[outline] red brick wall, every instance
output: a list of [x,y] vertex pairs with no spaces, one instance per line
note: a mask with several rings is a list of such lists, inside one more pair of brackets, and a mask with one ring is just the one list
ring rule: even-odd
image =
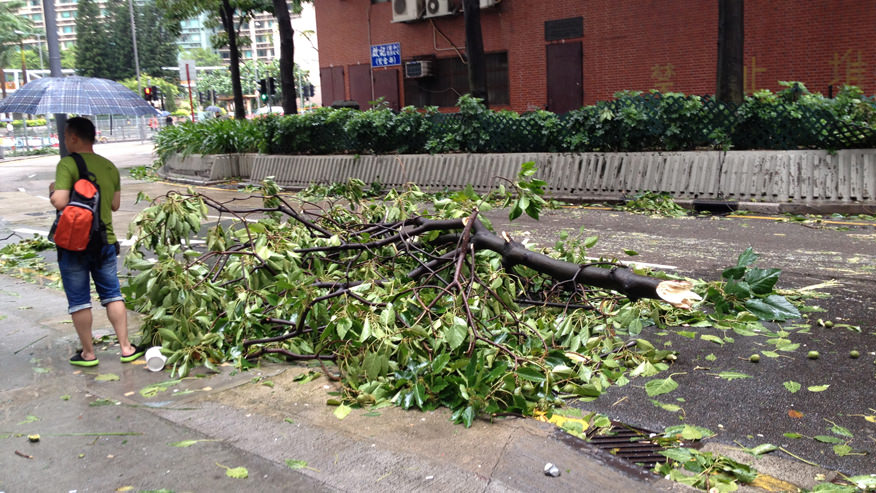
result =
[[[503,0],[499,7],[481,10],[485,51],[508,51],[510,108],[519,111],[545,107],[547,94],[544,21],[584,16],[584,36],[576,41],[583,42],[583,104],[611,98],[616,91],[657,89],[701,95],[714,93],[717,43],[717,0]],[[778,81],[793,80],[803,81],[811,91],[827,94],[829,85],[855,84],[870,94],[876,93],[876,9],[870,3],[850,0],[748,0],[745,4],[745,90],[749,93],[757,89],[780,90]],[[369,0],[319,0],[315,2],[321,67],[370,63],[369,45],[400,42],[404,61],[420,55],[455,56],[454,45],[463,52],[465,44],[462,15],[435,18],[435,30],[430,22],[392,23],[391,2],[371,4]],[[349,77],[346,90],[349,98]]]

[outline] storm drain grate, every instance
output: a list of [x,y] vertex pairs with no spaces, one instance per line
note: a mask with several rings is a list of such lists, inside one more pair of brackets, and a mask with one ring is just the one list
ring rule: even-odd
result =
[[612,421],[612,430],[605,434],[596,433],[601,429],[594,429],[587,432],[586,437],[588,444],[636,464],[649,468],[655,464],[664,462],[668,459],[658,452],[670,448],[653,441],[660,435],[652,432],[634,427],[628,424]]

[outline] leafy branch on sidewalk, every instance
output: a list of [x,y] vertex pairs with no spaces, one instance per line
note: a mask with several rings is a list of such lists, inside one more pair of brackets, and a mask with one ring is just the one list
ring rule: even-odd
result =
[[[231,360],[244,369],[263,359],[274,361],[318,361],[340,384],[343,403],[364,406],[390,402],[407,409],[451,408],[453,421],[468,426],[479,416],[525,415],[551,410],[567,397],[595,399],[609,387],[668,369],[676,355],[639,337],[646,326],[751,324],[749,317],[780,320],[791,316],[791,310],[748,312],[748,301],[778,296],[765,286],[779,274],[771,270],[767,281],[751,273],[750,251],[729,277],[737,286],[728,292],[726,282],[697,282],[626,268],[610,260],[586,261],[586,251],[593,241],[567,237],[556,250],[532,251],[506,233],[495,234],[483,213],[498,207],[536,217],[544,203],[539,183],[531,178],[531,165],[525,165],[510,187],[480,197],[470,189],[440,196],[425,194],[413,185],[402,191],[391,190],[379,200],[364,201],[364,184],[352,181],[342,188],[343,197],[312,199],[287,197],[273,181],[266,181],[258,194],[221,202],[201,193],[169,193],[144,210],[131,224],[134,244],[125,264],[136,273],[125,290],[134,308],[144,314],[144,339],[162,345],[174,374],[182,376],[199,364],[215,370],[219,363]],[[724,295],[722,309],[690,310],[703,295],[715,302]],[[211,209],[219,219],[204,224]]]

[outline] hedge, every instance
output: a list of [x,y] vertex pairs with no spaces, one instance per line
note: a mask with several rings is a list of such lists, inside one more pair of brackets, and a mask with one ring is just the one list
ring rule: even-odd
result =
[[366,111],[324,108],[298,115],[265,117],[252,120],[216,120],[165,127],[157,136],[156,147],[160,160],[172,154],[212,154],[258,152],[269,154],[301,154],[563,152],[677,151],[699,149],[830,149],[876,147],[876,99],[866,96],[855,86],[846,86],[832,99],[808,92],[802,84],[791,81],[781,92],[757,91],[738,106],[716,101],[710,97],[653,91],[649,93],[629,92],[618,93],[615,98],[560,115],[544,111],[523,113],[489,110],[477,99],[464,95],[459,99],[459,113],[441,114],[433,107],[422,109],[407,107],[396,113],[383,106]]

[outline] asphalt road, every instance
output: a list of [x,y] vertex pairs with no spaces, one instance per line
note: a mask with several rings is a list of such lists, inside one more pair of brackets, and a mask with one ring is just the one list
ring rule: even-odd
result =
[[[876,473],[876,280],[876,224],[868,219],[827,219],[804,223],[773,217],[664,218],[591,208],[573,207],[544,212],[539,222],[525,218],[509,224],[501,211],[489,214],[496,228],[507,231],[516,239],[528,238],[537,245],[552,246],[560,231],[600,238],[591,255],[648,263],[678,275],[707,280],[719,279],[722,270],[735,264],[737,256],[750,245],[760,256],[758,267],[783,269],[778,288],[796,289],[829,281],[838,283],[823,291],[831,296],[809,302],[821,308],[804,319],[767,327],[800,347],[771,358],[762,352],[776,349],[767,335],[745,335],[708,328],[646,328],[640,336],[661,347],[676,349],[680,357],[669,371],[652,378],[664,378],[671,372],[679,389],[652,399],[681,408],[673,413],[655,405],[644,389],[645,378],[635,379],[625,387],[613,387],[596,401],[573,403],[577,407],[606,414],[613,419],[654,432],[682,423],[705,427],[717,433],[705,445],[733,455],[739,448],[768,443],[783,447],[757,461],[756,467],[801,486],[811,487],[819,473],[830,479],[833,470],[849,475]],[[23,235],[47,230],[52,218],[46,194],[57,156],[0,162],[0,239],[13,230]],[[143,205],[134,203],[139,190],[156,197],[174,185],[138,182],[124,177],[122,209],[115,218],[120,231]],[[113,143],[96,149],[125,168],[147,164],[152,161],[150,145]],[[22,390],[45,384],[18,361],[16,368],[26,372],[0,389],[4,404],[29,394]],[[617,474],[616,491],[624,491],[623,481],[642,481],[617,472],[616,463],[600,457],[595,476]],[[510,476],[500,484],[513,489],[564,491],[562,484],[521,483]],[[343,483],[334,483],[321,473],[303,470],[300,477],[302,486],[315,477],[328,489],[348,489]],[[250,393],[231,400],[227,392],[210,400],[246,411]],[[222,433],[194,421],[188,424],[164,416],[178,426],[186,426],[206,437],[222,437]],[[8,321],[25,315],[12,299],[0,306],[0,315]],[[811,437],[837,437],[852,453],[840,457],[834,445]],[[2,431],[30,407],[19,402],[16,414],[6,410]],[[718,374],[730,371],[746,374],[747,378],[723,379]],[[64,313],[55,311],[53,322],[61,330]],[[646,489],[665,489],[665,484],[648,480]],[[791,393],[784,384],[791,381],[801,384],[800,390]],[[701,338],[705,333],[725,340],[723,345]],[[271,455],[243,448],[243,452],[256,455],[260,461]],[[834,425],[844,428],[852,436],[840,436],[833,432]],[[470,464],[456,466],[463,472],[481,471]],[[819,350],[820,359],[806,358],[808,350]],[[34,323],[45,324],[45,317],[24,317]],[[229,431],[240,424],[228,420],[222,428]],[[761,353],[760,363],[749,362],[750,354]],[[835,323],[832,329],[817,323],[818,319]],[[623,250],[635,250],[639,255],[629,258]],[[858,359],[848,357],[852,349],[862,354]],[[808,391],[808,387],[827,386],[824,391]],[[591,465],[592,458],[580,456],[581,463]],[[785,433],[797,433],[803,438],[791,439]],[[213,190],[213,194],[234,194],[230,191]],[[55,371],[67,370],[61,360]],[[42,341],[21,354],[41,347]],[[61,346],[73,344],[68,336]],[[392,434],[391,422],[383,430]]]

